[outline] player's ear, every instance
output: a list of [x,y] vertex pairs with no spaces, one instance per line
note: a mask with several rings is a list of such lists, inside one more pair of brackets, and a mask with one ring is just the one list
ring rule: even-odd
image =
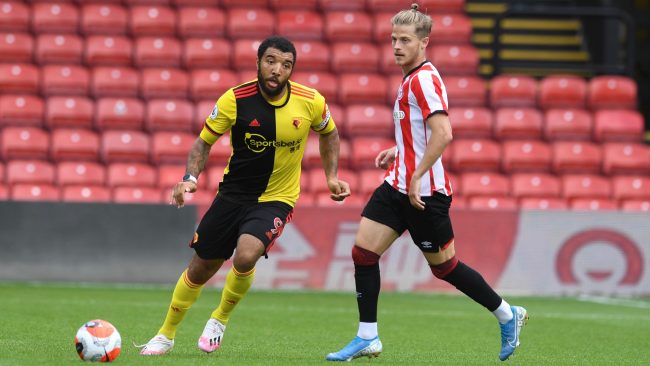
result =
[[256,60],[256,70],[259,71],[260,69],[260,60],[258,57]]
[[426,48],[428,45],[429,41],[429,37],[427,37],[429,36],[425,37],[421,39],[422,49],[426,49]]

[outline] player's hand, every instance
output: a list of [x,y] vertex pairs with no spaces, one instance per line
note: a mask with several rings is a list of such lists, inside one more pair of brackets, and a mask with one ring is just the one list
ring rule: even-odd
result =
[[173,189],[171,198],[170,205],[174,205],[178,208],[183,207],[185,202],[184,198],[184,194],[187,192],[191,193],[196,192],[197,188],[196,182],[188,181],[181,181],[176,184]]
[[330,198],[335,201],[342,201],[351,194],[349,184],[346,182],[335,178],[333,179],[328,179],[327,183],[329,189],[331,193]]
[[382,169],[388,169],[389,166],[394,162],[395,158],[395,148],[391,148],[382,151],[378,154],[375,160],[375,166]]
[[409,192],[408,194],[409,200],[412,206],[419,210],[425,210],[425,203],[421,200],[420,191],[420,187],[421,177],[417,177],[414,175],[411,180],[409,188]]

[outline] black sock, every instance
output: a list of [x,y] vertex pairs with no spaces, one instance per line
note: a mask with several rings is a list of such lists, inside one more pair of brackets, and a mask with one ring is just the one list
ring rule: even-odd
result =
[[498,308],[501,303],[502,299],[486,282],[482,276],[470,267],[459,261],[456,267],[442,279],[451,284],[466,295],[492,312]]
[[373,265],[355,265],[355,280],[357,296],[357,300],[360,318],[360,322],[367,322],[372,323],[377,322],[377,314],[378,298],[380,290],[380,273],[379,264],[377,263]]

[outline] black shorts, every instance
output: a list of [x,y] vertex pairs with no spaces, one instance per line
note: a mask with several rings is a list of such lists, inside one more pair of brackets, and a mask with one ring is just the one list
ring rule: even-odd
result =
[[420,198],[425,202],[425,210],[421,211],[412,206],[407,195],[400,192],[385,182],[376,189],[363,211],[361,215],[367,218],[390,227],[400,235],[406,230],[408,230],[415,244],[424,252],[437,252],[452,240],[454,236],[451,221],[449,215],[449,210],[452,198],[436,191],[433,196]]
[[290,221],[293,210],[291,206],[285,203],[276,201],[271,202],[249,203],[234,202],[226,199],[221,195],[217,195],[212,204],[201,220],[189,247],[194,248],[198,256],[203,259],[227,259],[231,257],[236,247],[238,239],[242,234],[250,234],[262,241],[265,247],[265,256],[283,230],[284,225]]

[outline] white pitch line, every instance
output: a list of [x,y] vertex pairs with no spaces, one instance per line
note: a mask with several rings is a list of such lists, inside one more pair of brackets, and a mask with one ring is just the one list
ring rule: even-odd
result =
[[628,299],[614,298],[597,296],[583,295],[577,298],[579,301],[590,302],[601,304],[619,306],[624,306],[637,308],[650,309],[650,302]]

